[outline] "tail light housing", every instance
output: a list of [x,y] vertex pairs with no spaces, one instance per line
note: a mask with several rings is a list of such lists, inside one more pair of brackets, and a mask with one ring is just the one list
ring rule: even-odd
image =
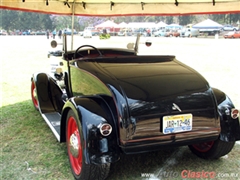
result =
[[102,124],[101,124],[99,128],[101,135],[105,136],[109,136],[111,134],[112,130],[112,126],[110,124],[106,123]]
[[237,109],[232,109],[231,112],[231,116],[233,119],[237,119],[239,116],[239,110]]

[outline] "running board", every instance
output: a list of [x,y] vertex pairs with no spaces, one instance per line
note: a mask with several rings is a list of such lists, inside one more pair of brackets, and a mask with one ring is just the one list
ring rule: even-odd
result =
[[46,113],[42,114],[42,116],[52,131],[55,136],[60,143],[60,124],[61,116],[60,114],[56,112],[51,112],[53,113]]

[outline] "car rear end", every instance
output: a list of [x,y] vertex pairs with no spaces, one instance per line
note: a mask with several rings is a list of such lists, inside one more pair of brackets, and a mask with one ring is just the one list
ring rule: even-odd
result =
[[[119,112],[120,134],[121,148],[127,153],[131,153],[151,150],[165,147],[192,144],[198,142],[217,139],[221,131],[220,124],[220,118],[217,111],[217,105],[212,90],[204,78],[197,72],[185,65],[170,57],[147,57],[147,56],[132,60],[133,63],[126,65],[117,64],[105,69],[115,76],[116,82],[115,87],[120,86],[119,89],[124,96],[125,101],[122,100],[118,106]],[[124,68],[124,73],[119,72]],[[118,94],[116,91],[114,94]],[[118,96],[116,99],[120,99]]]
[[176,60],[174,56],[142,56],[128,55],[130,56],[109,57],[109,59],[102,57],[95,60],[90,60],[81,63],[81,67],[90,72],[110,88],[117,109],[116,120],[116,126],[119,136],[119,144],[123,152],[130,154],[156,150],[173,146],[189,145],[218,140],[222,130],[221,122],[223,122],[222,116],[219,110],[219,101],[215,95],[215,91],[210,87],[208,83],[198,72],[184,64]]
[[124,145],[127,149],[135,151],[140,147],[144,150],[146,146],[147,149],[155,147],[161,148],[167,145],[187,145],[197,143],[195,142],[207,141],[215,139],[219,136],[220,130],[220,120],[218,116],[214,100],[212,96],[210,88],[209,90],[166,98],[149,102],[141,101],[130,103],[133,100],[128,99],[130,110],[130,117],[131,121],[130,128],[130,134],[128,134]]

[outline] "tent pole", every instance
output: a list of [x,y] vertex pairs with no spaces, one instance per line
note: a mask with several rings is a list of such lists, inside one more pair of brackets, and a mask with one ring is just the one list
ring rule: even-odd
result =
[[71,32],[71,50],[73,50],[73,39],[74,31],[73,33],[74,28],[74,24],[75,10],[75,0],[74,1],[72,4],[72,22],[71,27],[72,25]]

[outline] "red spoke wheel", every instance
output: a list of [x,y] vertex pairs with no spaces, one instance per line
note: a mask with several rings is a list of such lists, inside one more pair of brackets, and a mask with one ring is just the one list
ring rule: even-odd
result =
[[67,145],[69,157],[70,162],[73,170],[76,175],[80,175],[82,168],[82,151],[80,135],[78,127],[76,120],[73,116],[69,116],[71,117],[68,117],[67,130]]
[[90,164],[92,163],[86,164],[86,159],[85,155],[89,153],[83,153],[84,151],[84,140],[81,123],[77,116],[76,116],[72,110],[71,109],[68,113],[66,121],[66,137],[68,156],[71,168],[73,175],[76,180],[104,180],[108,175],[110,168],[110,163],[95,165],[97,164]]
[[31,86],[31,98],[34,106],[36,110],[39,110],[39,103],[38,102],[36,88],[35,83],[32,79]]
[[205,142],[197,144],[192,145],[194,148],[200,152],[205,152],[209,151],[212,147],[214,143],[214,141],[208,141],[210,142]]
[[235,143],[235,141],[231,142],[221,141],[223,140],[218,139],[214,141],[212,141],[199,143],[197,144],[189,145],[190,150],[199,157],[201,158],[208,159],[217,159],[229,153],[232,149]]

